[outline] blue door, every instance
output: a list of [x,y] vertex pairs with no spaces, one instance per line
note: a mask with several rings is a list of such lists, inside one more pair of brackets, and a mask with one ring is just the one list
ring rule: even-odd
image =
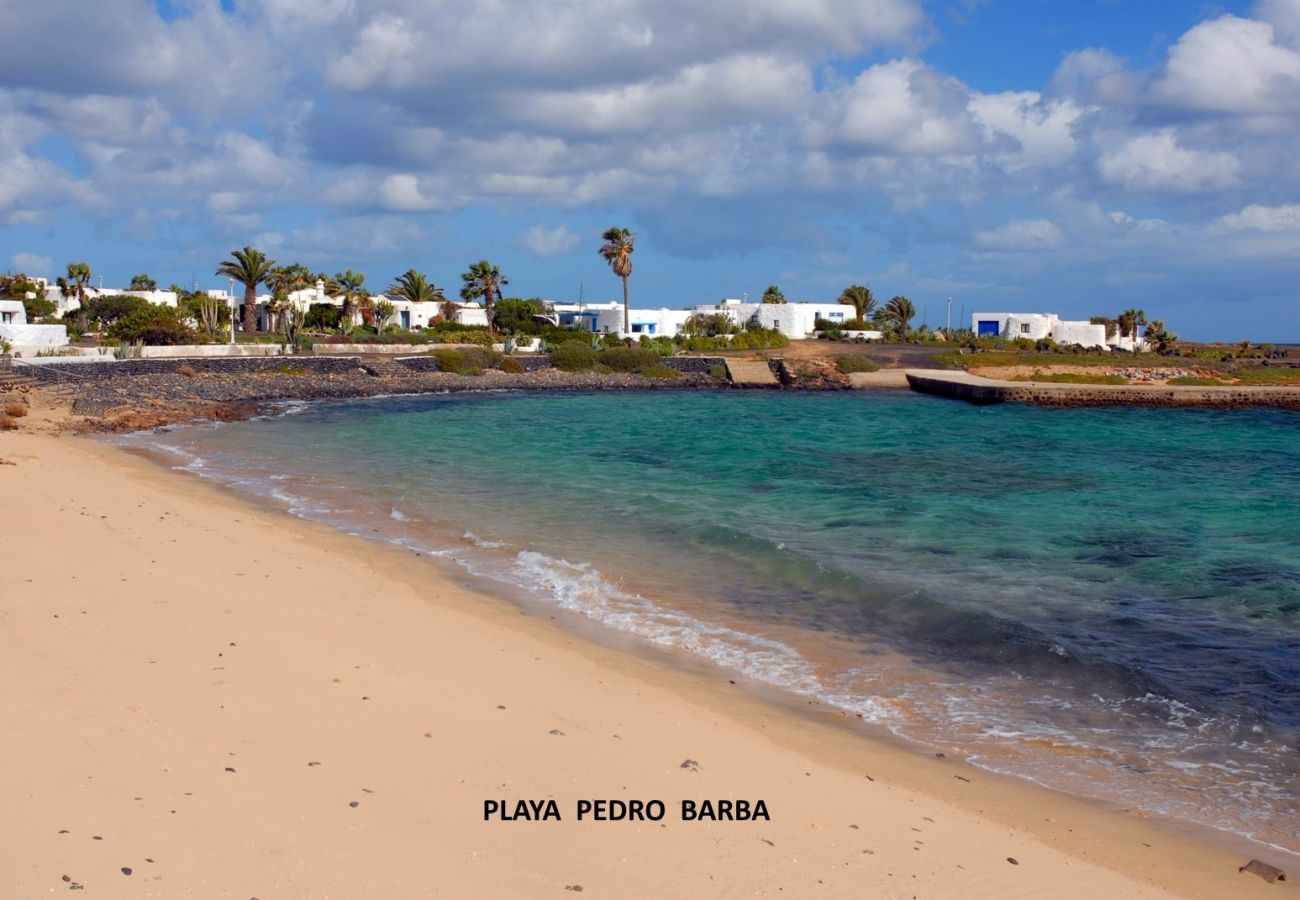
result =
[[980,320],[977,324],[977,336],[998,336],[1000,333],[1000,322],[996,320]]
[[409,330],[410,326],[410,310],[405,310],[400,313],[401,321],[401,327],[406,330]]

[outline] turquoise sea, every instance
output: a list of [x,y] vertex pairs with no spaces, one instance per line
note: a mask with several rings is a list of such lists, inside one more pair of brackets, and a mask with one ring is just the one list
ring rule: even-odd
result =
[[170,454],[173,464],[270,499],[298,515],[439,556],[520,599],[566,610],[614,632],[705,658],[754,682],[813,696],[926,747],[1114,805],[1160,813],[1300,851],[1296,814],[1300,753],[1300,416],[1288,412],[1130,409],[1050,410],[1014,405],[979,407],[902,393],[661,392],[587,394],[443,394],[297,406],[257,421],[133,434],[125,443]]

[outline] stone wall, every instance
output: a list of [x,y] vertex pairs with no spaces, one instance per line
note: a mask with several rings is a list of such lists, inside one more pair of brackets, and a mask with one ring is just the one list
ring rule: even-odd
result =
[[1017,402],[1062,408],[1107,406],[1136,406],[1158,408],[1195,407],[1227,408],[1270,407],[1300,409],[1300,387],[1268,387],[1132,385],[1022,384],[992,381],[985,383],[973,381],[963,373],[924,375],[909,372],[906,377],[913,390],[953,398],[980,405],[1008,402]]
[[709,357],[676,356],[672,357],[664,357],[661,363],[666,367],[683,373],[694,374],[709,374],[709,370],[715,366],[719,366],[725,369],[726,361],[724,357]]
[[245,358],[137,359],[68,363],[60,363],[56,358],[20,361],[17,367],[22,374],[43,381],[62,381],[91,382],[126,376],[175,374],[181,366],[186,366],[201,374],[242,374],[277,371],[282,367],[320,375],[351,373],[359,369],[360,361],[357,357],[310,357],[268,358],[251,357]]

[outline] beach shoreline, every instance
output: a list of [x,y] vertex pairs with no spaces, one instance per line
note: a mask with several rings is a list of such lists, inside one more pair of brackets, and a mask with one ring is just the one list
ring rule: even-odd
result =
[[[26,723],[6,794],[21,798],[5,839],[18,850],[0,878],[34,894],[80,864],[99,880],[154,877],[163,855],[134,850],[158,862],[104,868],[103,851],[77,827],[15,828],[14,823],[82,818],[76,808],[88,793],[109,822],[164,845],[191,881],[178,889],[175,867],[153,887],[170,897],[244,891],[199,859],[193,831],[171,839],[158,830],[177,822],[145,800],[164,790],[176,805],[176,766],[139,767],[134,793],[103,788],[106,762],[161,761],[149,735],[131,733],[139,712],[114,694],[129,687],[155,696],[175,752],[205,755],[211,767],[187,771],[190,797],[225,791],[250,766],[254,789],[240,793],[241,812],[209,803],[197,818],[240,873],[291,895],[318,894],[328,883],[343,894],[426,895],[434,886],[477,885],[485,873],[469,861],[479,845],[507,870],[492,872],[497,893],[544,895],[576,883],[617,896],[629,870],[606,866],[583,878],[561,874],[592,841],[607,842],[652,873],[672,869],[663,895],[699,893],[721,873],[757,890],[854,895],[921,889],[932,895],[1031,893],[1090,896],[1105,890],[1156,896],[1156,886],[1182,896],[1276,895],[1286,888],[1235,871],[1248,860],[1244,845],[1192,836],[948,760],[936,760],[861,734],[824,710],[798,711],[758,699],[723,676],[601,646],[482,592],[407,552],[377,545],[249,503],[109,446],[69,438],[6,434],[0,439],[10,505],[31,528],[14,537],[16,556],[32,564],[6,573],[6,612],[17,652],[6,664],[5,717]],[[658,796],[672,808],[680,798],[709,795],[767,799],[772,823],[662,824],[572,823],[572,802],[584,797]],[[298,847],[316,867],[311,877],[229,835],[255,819],[268,842],[305,821],[286,801],[313,803],[325,760],[289,761],[297,736],[317,733],[317,755],[350,758],[320,839]],[[450,842],[463,850],[418,889],[398,870],[376,883],[372,868],[344,865],[360,809],[377,801],[391,816],[366,822],[368,849],[377,856]],[[400,801],[401,782],[430,777],[421,755],[442,742],[437,728],[414,735],[413,710],[448,721],[477,734],[471,746],[441,748],[470,779],[432,781],[456,799],[449,807]],[[480,802],[501,794],[559,799],[565,823],[483,823]],[[88,744],[62,748],[58,767],[38,749],[103,717],[115,739],[98,755]],[[60,570],[51,534],[60,534],[99,575],[92,595],[78,595],[78,570]],[[212,685],[234,707],[250,707],[228,733],[186,706],[213,696]],[[67,694],[77,684],[33,672],[73,673],[86,666],[114,711]],[[364,766],[366,738],[401,732],[388,767]],[[246,682],[210,674],[250,645],[259,655]],[[336,686],[354,678],[393,690],[338,703]],[[211,740],[224,734],[242,762],[219,766]],[[215,623],[244,636],[223,649],[202,631]],[[195,566],[208,571],[196,599],[179,596]],[[350,676],[346,660],[364,658],[381,671]],[[423,692],[450,682],[456,690],[435,704]],[[74,625],[79,604],[101,631]],[[716,873],[708,855],[720,846],[728,863]],[[446,652],[457,664],[425,658],[425,646]],[[117,658],[125,648],[169,659]],[[338,734],[320,722],[326,712],[345,728]],[[189,655],[210,644],[206,668]],[[549,668],[537,672],[535,653],[544,651]],[[260,692],[285,677],[288,691]],[[103,651],[104,628],[120,642]],[[251,739],[259,730],[276,732],[277,740]],[[537,726],[521,738],[518,718]],[[58,708],[32,725],[31,712]],[[197,600],[229,604],[219,613]]]

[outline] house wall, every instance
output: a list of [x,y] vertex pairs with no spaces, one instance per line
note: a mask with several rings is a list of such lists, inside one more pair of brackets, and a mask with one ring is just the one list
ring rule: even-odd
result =
[[12,352],[25,356],[41,351],[68,345],[66,326],[55,325],[4,324],[0,326],[0,339],[9,342],[12,346]]
[[974,312],[971,321],[971,329],[978,335],[989,333],[987,323],[996,323],[997,335],[1007,340],[1026,338],[1034,341],[1049,338],[1061,344],[1076,344],[1086,347],[1106,347],[1108,343],[1104,326],[1082,321],[1061,320],[1055,313]]

